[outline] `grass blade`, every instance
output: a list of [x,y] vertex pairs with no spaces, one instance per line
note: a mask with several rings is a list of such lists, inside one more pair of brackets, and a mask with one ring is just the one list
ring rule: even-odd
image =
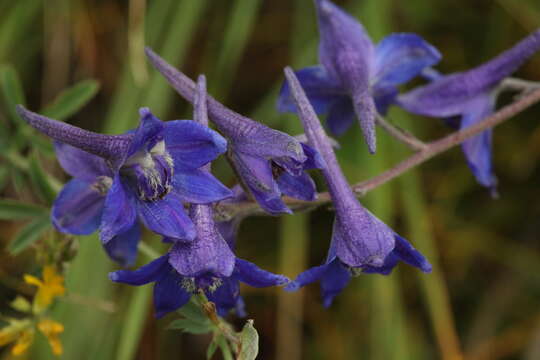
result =
[[99,83],[95,80],[84,80],[61,92],[51,104],[44,108],[41,112],[44,115],[59,120],[65,120],[77,112],[95,96],[99,89]]
[[16,235],[14,239],[9,243],[8,250],[10,254],[14,256],[25,250],[29,247],[41,237],[45,231],[52,228],[51,222],[49,216],[45,216],[36,219],[23,227]]

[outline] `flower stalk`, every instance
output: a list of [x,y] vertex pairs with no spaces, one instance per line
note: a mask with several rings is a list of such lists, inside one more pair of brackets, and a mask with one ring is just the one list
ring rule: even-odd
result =
[[[359,198],[378,187],[392,180],[413,168],[477,135],[486,130],[504,123],[523,111],[540,102],[540,88],[529,93],[470,127],[452,133],[444,137],[426,144],[424,150],[417,152],[388,170],[370,179],[355,184],[350,187]],[[247,200],[242,202],[230,203],[221,203],[217,205],[219,214],[228,214],[232,217],[236,214],[241,214],[245,216],[254,214],[259,215],[265,214],[260,208],[258,204],[252,201]],[[284,197],[283,200],[288,207],[295,211],[301,211],[324,205],[329,204],[331,200],[329,192],[322,192],[317,194],[317,199],[310,202]]]

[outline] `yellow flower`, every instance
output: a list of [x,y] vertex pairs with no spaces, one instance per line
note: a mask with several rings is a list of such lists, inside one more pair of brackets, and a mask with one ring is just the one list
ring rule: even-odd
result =
[[10,343],[15,342],[15,343],[11,350],[12,354],[16,356],[24,354],[33,341],[34,334],[34,330],[32,326],[32,322],[28,319],[22,320],[12,319],[8,319],[9,325],[5,327],[0,330],[0,346],[6,345]]
[[34,313],[40,313],[50,305],[55,297],[63,295],[65,291],[64,284],[64,279],[62,275],[57,274],[55,266],[50,265],[46,265],[43,270],[43,281],[31,275],[26,274],[24,277],[26,283],[37,286],[38,290],[34,300]]
[[[0,346],[6,345],[10,343],[15,343],[11,349],[12,355],[17,356],[23,355],[33,343],[35,332],[35,323],[29,319],[22,320],[8,319],[9,325],[0,330]],[[64,330],[64,328],[62,324],[50,319],[43,318],[37,323],[37,327],[42,334],[46,337],[51,347],[54,354],[58,356],[63,353],[63,348],[59,336]]]
[[62,324],[49,319],[42,319],[38,324],[38,328],[45,336],[48,340],[54,354],[56,355],[60,355],[63,353],[63,349],[62,344],[58,335],[63,332],[64,328]]
[[11,350],[11,352],[14,356],[18,356],[24,354],[33,342],[34,338],[34,329],[30,328],[25,330],[20,333],[19,337],[15,343]]

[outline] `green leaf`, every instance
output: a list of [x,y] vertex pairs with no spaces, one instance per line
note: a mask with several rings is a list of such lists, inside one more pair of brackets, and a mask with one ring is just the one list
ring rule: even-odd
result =
[[257,332],[253,325],[253,320],[249,319],[246,323],[243,328],[240,334],[241,345],[240,346],[240,353],[237,360],[255,360],[257,356],[258,352],[258,345],[259,337]]
[[216,350],[218,346],[218,337],[220,337],[220,335],[214,335],[214,337],[208,347],[206,355],[207,359],[207,360],[211,360],[211,359],[215,353]]
[[51,104],[40,112],[44,115],[59,120],[64,120],[78,111],[92,99],[99,89],[99,83],[95,80],[84,80],[65,90],[60,93]]
[[7,184],[7,183],[9,179],[9,170],[8,166],[1,166],[0,169],[0,192],[2,191]]
[[16,105],[26,103],[23,88],[17,72],[11,65],[2,65],[0,68],[0,87],[7,111],[14,123],[21,123],[21,120],[15,110]]
[[208,319],[204,313],[199,305],[192,301],[190,301],[179,309],[177,312],[186,318],[192,320],[196,322],[199,322],[208,321]]
[[29,173],[31,181],[35,189],[40,197],[47,202],[48,205],[52,204],[57,194],[58,186],[57,188],[58,181],[51,176],[50,174],[46,173],[39,162],[38,158],[35,153],[30,157],[29,168]]
[[13,255],[17,255],[38,240],[45,231],[51,228],[51,223],[49,217],[42,217],[33,221],[24,227],[18,232],[16,236],[10,243],[8,247],[8,251]]
[[30,313],[32,309],[32,306],[29,301],[25,298],[19,295],[10,303],[11,307],[16,310],[20,312],[26,313]]
[[194,334],[205,334],[213,331],[213,326],[211,322],[207,319],[202,322],[196,321],[189,319],[185,318],[183,319],[179,319],[175,320],[169,324],[168,329],[173,330],[182,330],[182,331]]
[[40,206],[33,204],[26,203],[14,200],[4,199],[0,199],[0,219],[5,220],[16,220],[32,218],[37,217],[43,217],[48,216],[49,209],[44,208]]
[[229,344],[223,336],[219,336],[217,339],[218,346],[220,347],[224,360],[234,360]]

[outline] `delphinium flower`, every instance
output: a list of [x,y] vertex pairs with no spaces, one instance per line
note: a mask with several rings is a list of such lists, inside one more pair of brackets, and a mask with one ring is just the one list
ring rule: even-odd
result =
[[334,220],[332,240],[327,258],[324,264],[310,269],[299,275],[286,289],[293,290],[310,283],[319,280],[321,284],[324,305],[329,306],[336,295],[348,284],[352,272],[357,272],[389,274],[400,260],[416,267],[425,272],[431,272],[431,266],[423,256],[406,240],[396,233],[362,206],[356,198],[340,168],[330,143],[308,99],[292,69],[286,68],[285,73],[310,145],[318,151],[326,164],[322,171],[328,187],[336,214]]
[[[264,210],[271,214],[290,213],[290,209],[285,205],[281,198],[282,194],[307,201],[314,200],[316,195],[315,184],[309,175],[304,172],[312,166],[319,166],[313,150],[288,134],[272,129],[262,124],[241,115],[227,108],[210,96],[208,96],[208,110],[210,119],[221,133],[228,139],[228,157],[245,189],[261,206]],[[195,83],[188,77],[166,62],[147,47],[146,53],[153,66],[160,72],[178,93],[188,101],[193,103],[196,89]]]
[[[440,54],[436,49],[417,35],[409,33],[390,34],[375,46],[362,25],[354,18],[328,0],[315,0],[320,37],[319,52],[319,65],[302,69],[295,73],[318,114],[327,113],[327,124],[333,134],[340,135],[348,129],[357,117],[370,152],[374,153],[376,148],[375,131],[375,120],[378,110],[382,115],[398,93],[397,86],[408,81],[420,73],[423,69],[440,61]],[[286,81],[282,87],[278,103],[279,110],[285,112],[297,112]]]
[[161,235],[188,242],[196,236],[195,227],[183,209],[183,202],[196,203],[208,203],[232,196],[231,191],[211,175],[199,169],[207,163],[226,151],[226,140],[216,132],[189,120],[162,122],[145,107],[140,110],[141,120],[138,128],[121,135],[105,135],[95,133],[33,113],[19,106],[17,111],[30,125],[55,140],[56,154],[63,169],[73,177],[64,187],[55,201],[52,210],[52,222],[62,232],[78,235],[90,234],[99,228],[101,241],[110,256],[124,265],[132,264],[135,260],[141,232],[139,221],[151,230]]
[[[192,204],[190,210],[190,216],[195,225],[197,236],[192,242],[176,242],[171,248],[167,254],[134,271],[122,270],[110,273],[111,280],[132,285],[141,285],[154,282],[154,302],[157,318],[162,316],[181,307],[188,302],[192,295],[203,291],[209,300],[215,303],[219,314],[224,316],[230,309],[236,309],[238,315],[242,316],[244,312],[242,300],[239,293],[239,282],[243,282],[255,287],[264,287],[284,284],[289,281],[286,277],[270,273],[259,268],[254,264],[236,257],[227,242],[219,231],[214,220],[214,212],[211,205],[202,205]],[[198,83],[198,90],[194,100],[196,104],[195,118],[203,124],[207,123],[206,102],[206,90],[204,77],[200,76]],[[210,173],[209,163],[203,171]]]
[[[467,71],[455,73],[443,76],[433,72],[429,73],[432,80],[428,85],[422,86],[398,97],[398,105],[413,113],[428,116],[454,120],[459,120],[458,127],[464,129],[482,120],[494,111],[498,94],[498,87],[503,80],[514,72],[530,57],[540,49],[540,28],[525,38],[510,49],[480,66]],[[462,146],[467,162],[478,182],[491,190],[492,194],[496,194],[497,181],[492,168],[492,128],[474,137],[465,141]]]

